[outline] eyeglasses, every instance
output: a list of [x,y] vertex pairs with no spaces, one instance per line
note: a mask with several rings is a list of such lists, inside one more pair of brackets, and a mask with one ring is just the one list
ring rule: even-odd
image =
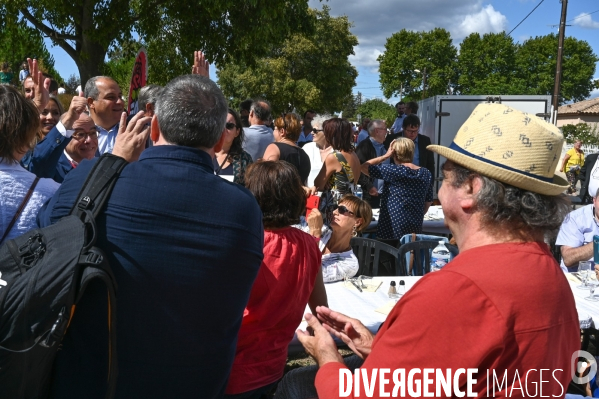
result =
[[316,134],[317,133],[325,131],[322,129],[318,129],[314,128],[313,127],[312,132]]
[[230,130],[238,127],[237,126],[236,124],[231,122],[227,122],[225,126],[226,128],[226,129]]
[[87,137],[94,139],[98,137],[98,135],[97,131],[94,131],[86,133],[84,132],[79,132],[73,133],[72,138],[78,141],[81,141],[87,139]]
[[337,210],[340,215],[344,215],[347,213],[348,213],[352,216],[356,215],[348,209],[343,205],[335,205],[333,208],[333,210]]

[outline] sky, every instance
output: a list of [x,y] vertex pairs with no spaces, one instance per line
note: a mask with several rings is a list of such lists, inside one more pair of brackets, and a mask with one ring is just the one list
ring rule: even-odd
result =
[[[380,88],[377,56],[383,53],[386,39],[402,29],[418,31],[428,31],[436,27],[445,28],[450,32],[456,46],[472,32],[485,33],[509,32],[515,28],[511,35],[514,40],[521,43],[532,37],[547,35],[552,32],[557,33],[562,8],[560,0],[383,0],[374,2],[363,0],[331,0],[324,2],[316,0],[309,0],[309,5],[314,8],[321,8],[323,4],[329,5],[331,16],[346,15],[353,24],[352,33],[357,36],[359,43],[354,49],[355,55],[350,56],[350,62],[358,69],[357,85],[353,88],[354,93],[361,92],[364,99],[379,98],[395,103],[397,98],[385,99]],[[595,54],[599,54],[599,0],[568,0],[566,35],[587,41],[593,49]],[[55,67],[65,80],[72,74],[78,75],[76,65],[62,49],[55,47],[47,40],[47,45],[55,60]],[[538,4],[539,6],[526,20],[516,27]],[[599,97],[599,90],[594,90],[591,97]],[[599,79],[599,70],[595,71],[595,79]],[[213,66],[210,75],[216,79]]]

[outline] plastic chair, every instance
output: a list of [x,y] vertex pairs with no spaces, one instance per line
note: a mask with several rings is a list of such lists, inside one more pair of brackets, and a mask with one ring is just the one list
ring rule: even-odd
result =
[[397,276],[402,276],[405,269],[402,269],[397,259],[399,250],[392,246],[376,240],[357,237],[351,239],[350,244],[358,260],[360,267],[358,274],[359,275],[379,276],[379,268],[381,261],[381,252],[391,255],[393,259],[393,267]]
[[[422,276],[430,271],[430,262],[432,250],[439,244],[438,241],[428,240],[422,240],[407,243],[402,245],[399,247],[398,260],[401,269],[405,270],[405,275],[409,275]],[[409,271],[409,266],[406,261],[406,255],[413,251],[414,258],[413,267],[410,274]],[[447,243],[443,245],[445,245],[452,255],[452,260],[459,252],[457,247]]]

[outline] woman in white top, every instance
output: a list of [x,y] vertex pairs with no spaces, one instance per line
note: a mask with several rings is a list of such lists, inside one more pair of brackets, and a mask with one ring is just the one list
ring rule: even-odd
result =
[[311,168],[307,181],[307,186],[310,187],[314,186],[314,180],[318,175],[326,158],[333,150],[330,144],[328,143],[324,134],[323,123],[327,120],[333,117],[329,115],[316,115],[312,122],[312,131],[313,141],[306,144],[301,148],[309,155]]
[[324,283],[332,282],[355,276],[359,269],[358,261],[351,248],[350,239],[369,226],[372,218],[372,209],[368,203],[352,195],[346,195],[340,199],[337,207],[333,212],[333,218],[330,224],[330,228],[323,229],[323,222],[321,213],[314,208],[308,217],[309,233],[320,239],[320,248],[322,252],[322,259],[323,279]]
[[[48,86],[44,87],[43,78],[37,67],[37,62],[29,66],[34,77],[36,97],[33,102],[27,99],[17,90],[11,86],[5,85],[0,86],[0,238],[4,237],[10,224],[24,200],[36,177],[21,166],[19,162],[31,148],[41,127],[40,118],[40,110],[44,109],[48,102]],[[40,179],[32,193],[23,210],[6,236],[5,241],[23,234],[36,227],[36,218],[39,209],[54,193],[60,185],[51,179]]]

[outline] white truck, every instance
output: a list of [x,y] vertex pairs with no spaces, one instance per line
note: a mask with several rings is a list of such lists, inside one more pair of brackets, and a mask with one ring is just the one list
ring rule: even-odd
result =
[[[435,96],[419,101],[418,115],[421,121],[420,133],[429,137],[432,143],[446,146],[450,146],[458,130],[467,119],[478,104],[488,102],[501,103],[522,111],[539,116],[549,121],[552,113],[551,95],[517,95],[495,96],[473,95],[451,95],[449,96]],[[434,189],[435,197],[440,187],[441,165],[445,162],[445,158],[435,154],[435,182]]]

